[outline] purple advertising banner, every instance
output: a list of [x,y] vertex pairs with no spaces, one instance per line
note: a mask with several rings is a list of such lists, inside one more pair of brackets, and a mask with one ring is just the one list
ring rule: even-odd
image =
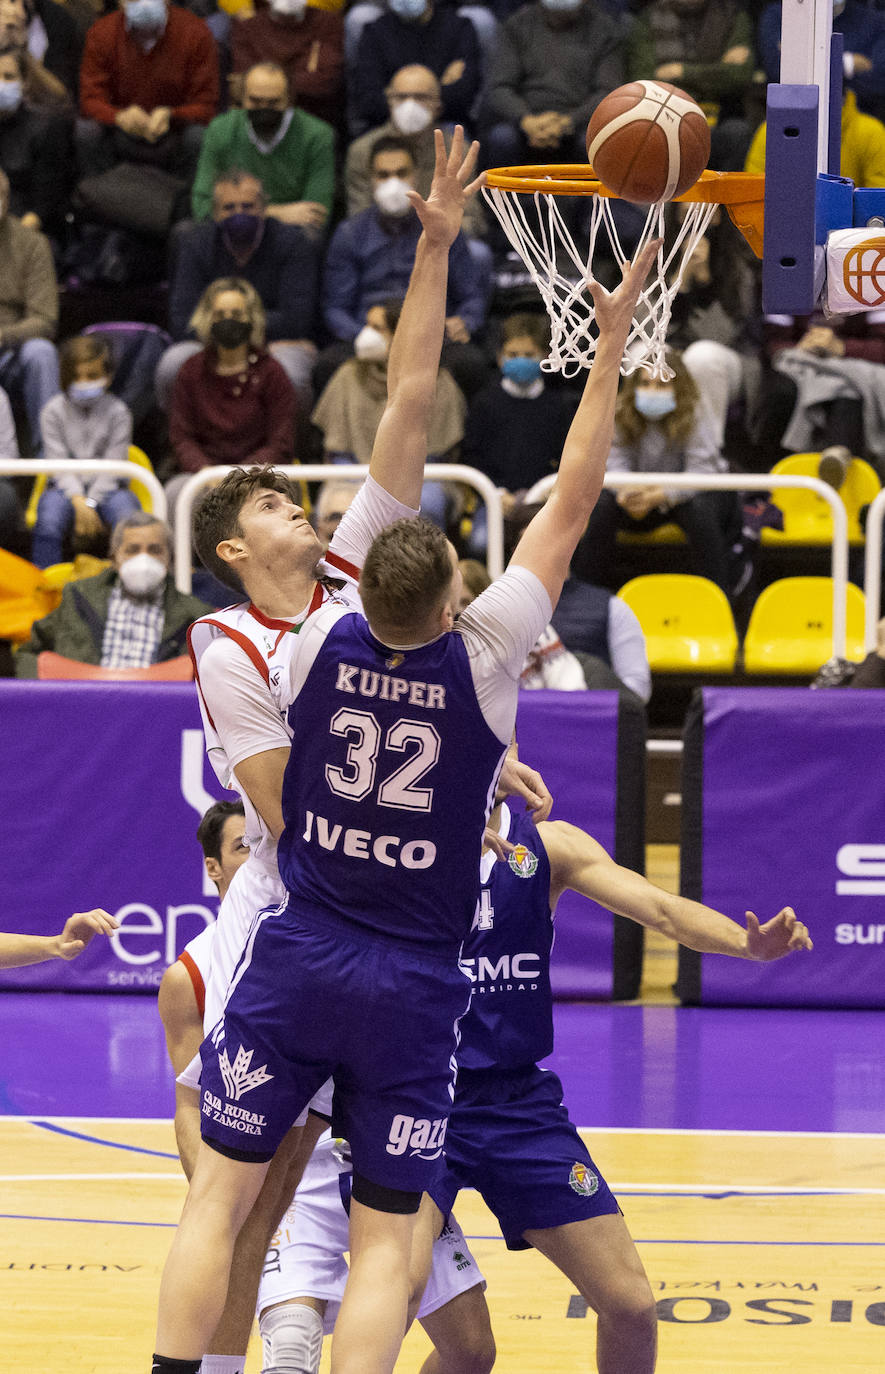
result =
[[764,922],[788,904],[809,927],[815,950],[768,965],[708,955],[702,956],[701,1001],[722,1004],[880,1008],[885,1002],[885,691],[744,688],[704,690],[702,833],[702,900],[740,920],[748,907]]
[[[112,940],[98,939],[72,964],[58,961],[0,972],[0,987],[152,992],[187,941],[214,919],[217,907],[213,886],[205,878],[195,829],[204,810],[223,794],[206,760],[195,690],[189,683],[0,682],[0,711],[4,740],[0,770],[7,823],[5,859],[0,872],[0,906],[3,929],[44,935],[58,933],[68,914],[103,906],[122,924]],[[523,758],[542,771],[556,799],[555,815],[589,828],[609,850],[614,837],[617,718],[615,693],[528,693],[520,704],[519,731]],[[612,995],[612,917],[578,899],[565,900],[558,911],[556,958],[560,994],[593,997]]]

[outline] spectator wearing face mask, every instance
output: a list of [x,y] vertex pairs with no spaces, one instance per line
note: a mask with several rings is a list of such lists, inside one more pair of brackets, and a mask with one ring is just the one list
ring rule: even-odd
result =
[[309,5],[306,0],[270,0],[268,7],[257,8],[253,14],[233,24],[231,34],[231,53],[235,87],[242,84],[242,74],[261,61],[274,61],[285,71],[290,89],[297,91],[299,108],[335,126],[340,125],[343,105],[343,23],[341,15]]
[[36,105],[31,102],[26,55],[19,49],[0,50],[0,165],[10,182],[10,208],[26,228],[41,230],[51,234],[62,229],[70,180],[71,123],[64,115]]
[[[44,458],[61,462],[69,460],[126,460],[132,434],[132,417],[126,405],[110,392],[113,372],[108,344],[94,336],[82,336],[67,340],[60,350],[60,374],[62,391],[45,405],[39,418]],[[51,476],[39,501],[32,540],[32,561],[40,568],[62,561],[64,540],[73,526],[74,534],[90,540],[138,509],[140,504],[125,481],[116,476],[68,474],[59,471]]]
[[[26,55],[29,76],[38,80],[44,75],[49,78],[48,90],[56,86],[55,95],[64,92],[70,101],[76,101],[83,46],[83,34],[86,24],[81,27],[69,8],[52,0],[0,0],[0,46],[16,46]],[[95,16],[92,10],[88,23]]]
[[236,276],[248,282],[259,295],[265,314],[265,335],[269,352],[281,364],[297,393],[303,413],[308,413],[312,404],[311,378],[316,350],[312,337],[316,326],[319,260],[317,243],[298,226],[286,224],[268,215],[262,185],[253,173],[235,167],[220,174],[214,185],[212,221],[193,225],[179,237],[169,297],[169,328],[176,343],[163,354],[157,369],[155,384],[159,405],[167,410],[172,387],[181,365],[202,347],[192,336],[190,321],[205,290],[214,280]]
[[[688,539],[696,571],[729,592],[729,552],[740,532],[740,512],[737,495],[731,492],[685,491],[652,483],[615,492],[603,489],[572,562],[572,573],[583,581],[607,586],[613,581],[616,533],[619,529],[642,534],[670,521],[680,526]],[[680,354],[670,353],[667,360],[675,374],[668,382],[653,380],[640,370],[622,380],[616,407],[614,441],[607,463],[607,472],[692,473],[716,473],[728,470],[716,442],[712,422]]]
[[46,617],[34,623],[29,640],[15,653],[15,675],[24,679],[37,677],[37,655],[49,650],[73,660],[110,668],[140,668],[187,654],[187,631],[192,622],[212,609],[196,598],[179,592],[171,575],[171,536],[168,527],[146,511],[137,511],[118,523],[112,531],[110,551],[113,566],[95,576],[68,583],[63,589],[61,604]]
[[[374,305],[405,296],[422,228],[409,200],[417,179],[415,165],[409,145],[400,137],[380,137],[373,146],[371,163],[373,206],[339,223],[327,251],[321,303],[325,325],[339,343],[323,351],[313,380],[318,396],[334,370],[352,353],[355,340]],[[490,280],[471,253],[463,234],[459,234],[450,248],[445,330],[441,361],[468,396],[486,381],[487,365],[484,353],[471,340],[485,325]]]
[[187,476],[213,464],[292,464],[295,460],[294,436],[297,411],[296,395],[282,367],[264,346],[264,311],[256,291],[243,279],[233,277],[216,280],[204,291],[191,322],[202,349],[181,366],[173,388],[169,414],[170,439],[179,474],[166,483],[167,496],[173,505]]
[[291,92],[285,71],[276,63],[264,61],[250,68],[244,76],[243,109],[232,109],[214,119],[207,130],[192,190],[193,218],[204,221],[212,212],[213,187],[222,173],[236,167],[252,173],[262,184],[267,202],[265,214],[286,224],[297,225],[319,236],[331,210],[335,187],[334,134],[332,127],[296,106],[296,92]]
[[[373,202],[373,185],[371,168],[372,150],[379,137],[395,137],[407,145],[413,159],[415,187],[424,198],[429,194],[435,163],[435,145],[434,128],[443,114],[440,81],[428,67],[416,64],[404,67],[395,73],[385,91],[388,113],[386,122],[355,139],[348,147],[344,175],[348,215],[355,215],[369,208]],[[481,197],[475,196],[468,203],[464,212],[463,231],[469,240],[482,239],[486,231]]]
[[[505,517],[510,516],[527,491],[541,478],[556,471],[567,432],[576,408],[576,398],[570,393],[546,386],[540,362],[548,355],[549,331],[546,319],[538,314],[518,313],[504,319],[497,359],[499,374],[473,398],[469,407],[462,453],[463,461],[488,475],[501,490]],[[484,556],[487,538],[485,505],[477,506],[468,547],[476,557]]]
[[[354,340],[354,356],[339,367],[325,387],[310,419],[322,433],[324,462],[367,464],[370,460],[376,432],[387,401],[387,358],[401,310],[402,300],[390,300],[373,306],[368,310],[365,324]],[[436,390],[429,423],[427,449],[429,462],[455,461],[453,452],[460,443],[464,433],[465,401],[462,393],[447,370],[442,366],[438,373]],[[427,481],[422,486],[421,513],[444,528],[451,522],[461,495],[452,484]]]
[[388,0],[387,12],[366,25],[360,36],[356,57],[349,79],[351,133],[355,136],[383,124],[388,114],[386,89],[396,73],[404,67],[417,64],[429,68],[440,82],[443,119],[468,125],[482,81],[481,53],[476,30],[470,20],[452,8],[434,5],[433,0]]
[[81,177],[100,173],[120,162],[150,163],[189,180],[193,174],[204,130],[218,109],[219,93],[218,59],[215,41],[206,23],[188,10],[162,0],[119,0],[119,8],[97,20],[87,33],[80,78],[80,115],[74,131]]

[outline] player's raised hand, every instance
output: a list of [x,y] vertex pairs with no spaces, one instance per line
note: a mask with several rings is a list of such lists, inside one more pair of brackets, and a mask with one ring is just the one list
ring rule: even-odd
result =
[[484,183],[485,173],[473,178],[479,151],[479,144],[475,140],[465,152],[465,139],[463,127],[459,125],[454,130],[450,149],[447,154],[443,134],[438,128],[434,133],[436,160],[432,184],[426,201],[415,190],[409,191],[409,198],[421,221],[427,241],[435,246],[449,247],[460,230],[465,206],[471,195]]
[[753,912],[746,912],[748,956],[752,959],[766,962],[775,960],[793,952],[804,949],[811,950],[813,945],[806,926],[798,920],[792,907],[785,907],[773,918],[761,926]]
[[94,909],[87,913],[76,913],[67,920],[58,940],[57,956],[67,961],[71,960],[81,953],[97,934],[111,935],[119,924],[116,919],[103,909]]
[[596,320],[600,333],[600,342],[610,342],[622,352],[629,332],[640,292],[662,243],[661,239],[654,239],[649,241],[631,262],[625,262],[622,267],[622,282],[610,292],[594,279],[589,279],[586,284],[592,298]]

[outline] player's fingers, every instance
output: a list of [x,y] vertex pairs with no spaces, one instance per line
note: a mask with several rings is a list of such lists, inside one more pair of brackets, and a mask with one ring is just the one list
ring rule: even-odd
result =
[[464,187],[464,193],[465,197],[471,196],[486,184],[487,178],[486,173],[484,170],[472,181]]
[[478,158],[480,146],[478,141],[474,140],[470,146],[460,165],[457,170],[457,176],[463,185],[473,174]]
[[758,919],[753,912],[748,911],[745,913],[745,917],[747,928],[749,933],[758,934],[760,929],[760,924]]
[[434,130],[435,151],[435,161],[434,176],[442,175],[446,170],[448,158],[445,145],[445,139],[441,129],[438,128]]
[[446,170],[453,175],[457,173],[463,160],[464,131],[462,126],[458,123],[453,132],[452,139],[448,154]]
[[83,951],[86,948],[84,940],[69,940],[62,942],[59,948],[59,953],[62,958],[66,960],[70,960]]

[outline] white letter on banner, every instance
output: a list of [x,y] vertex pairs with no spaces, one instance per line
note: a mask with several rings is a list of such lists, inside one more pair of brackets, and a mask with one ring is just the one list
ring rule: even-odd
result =
[[856,881],[836,881],[836,895],[885,895],[885,844],[845,844],[837,851],[836,860],[837,867],[840,873],[847,875]]
[[199,904],[191,904],[167,907],[166,947],[165,958],[167,965],[173,963],[178,956],[177,943],[177,923],[179,916],[191,914],[198,915],[204,920],[204,928],[213,925],[216,920],[215,915],[207,908]]
[[[201,729],[183,729],[182,733],[180,775],[180,787],[183,798],[196,812],[200,819],[205,812],[217,799],[206,790],[203,781],[204,751],[204,737]],[[202,881],[202,896],[217,896],[215,885],[205,872],[205,868],[201,863]]]
[[[133,902],[124,906],[114,913],[119,923],[119,927],[110,937],[111,944],[117,957],[126,963],[138,965],[156,962],[161,956],[158,948],[146,954],[137,955],[126,951],[122,945],[123,936],[150,935],[162,937],[164,932],[163,922],[159,914],[155,909],[144,903]],[[142,914],[148,918],[148,924],[142,925],[131,924],[125,925],[126,917],[131,914]]]

